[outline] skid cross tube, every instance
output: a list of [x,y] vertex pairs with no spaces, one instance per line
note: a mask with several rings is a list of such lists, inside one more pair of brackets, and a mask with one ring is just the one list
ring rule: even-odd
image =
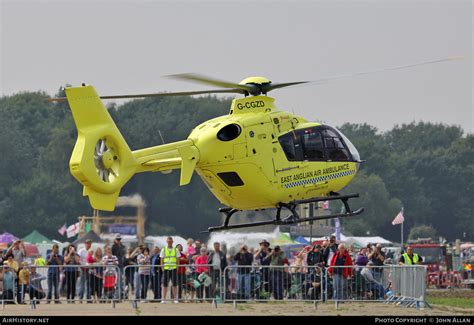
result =
[[[361,214],[364,210],[364,208],[360,208],[354,211],[350,209],[348,202],[349,199],[359,197],[359,194],[354,194],[350,195],[334,195],[326,197],[318,197],[302,200],[297,200],[287,203],[281,203],[276,207],[277,211],[275,219],[266,221],[229,225],[230,218],[233,214],[239,211],[239,210],[231,208],[220,208],[219,211],[225,214],[225,220],[223,225],[208,228],[208,232],[220,231],[224,230],[270,225],[286,225],[312,221],[323,220],[335,218],[340,218],[353,216]],[[330,201],[332,200],[341,200],[345,208],[345,213],[334,214],[325,216],[320,216],[304,218],[300,218],[296,210],[298,204],[310,203],[324,201]],[[288,209],[291,214],[287,217],[281,220],[281,212],[282,208]]]

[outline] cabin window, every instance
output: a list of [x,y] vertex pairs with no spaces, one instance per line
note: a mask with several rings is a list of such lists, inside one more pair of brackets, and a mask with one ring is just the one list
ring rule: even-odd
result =
[[302,149],[300,142],[299,135],[295,132],[291,132],[279,137],[279,141],[286,156],[289,161],[299,161],[303,160]]

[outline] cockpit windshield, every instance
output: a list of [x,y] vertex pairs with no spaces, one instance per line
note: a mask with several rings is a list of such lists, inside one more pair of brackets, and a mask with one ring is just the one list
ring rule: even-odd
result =
[[360,156],[353,144],[339,131],[329,126],[321,125],[307,128],[294,130],[286,134],[279,137],[279,141],[284,151],[286,156],[289,161],[360,161]]
[[352,156],[353,160],[358,161],[360,161],[360,155],[357,149],[356,148],[348,138],[339,130],[334,128],[339,134],[342,138],[344,142],[347,146]]

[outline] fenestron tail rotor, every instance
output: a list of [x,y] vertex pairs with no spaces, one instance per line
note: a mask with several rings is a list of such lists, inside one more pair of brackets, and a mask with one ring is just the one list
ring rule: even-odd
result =
[[[111,183],[118,177],[120,165],[119,156],[115,152],[113,147],[107,145],[107,140],[104,138],[98,141],[95,147],[94,154],[94,163],[98,174],[102,181],[107,183]],[[109,139],[109,144],[111,141]]]

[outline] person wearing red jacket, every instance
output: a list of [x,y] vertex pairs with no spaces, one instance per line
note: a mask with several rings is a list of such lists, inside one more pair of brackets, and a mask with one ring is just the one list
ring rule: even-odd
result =
[[332,257],[328,271],[329,275],[333,278],[333,299],[338,300],[347,300],[348,286],[348,279],[352,276],[352,272],[353,266],[352,259],[345,247],[344,243],[340,243],[337,251]]
[[179,300],[183,299],[183,287],[185,287],[186,283],[186,265],[188,265],[188,258],[183,252],[183,246],[179,243],[176,247],[180,254],[180,258],[178,260],[177,278],[178,288],[178,296]]

